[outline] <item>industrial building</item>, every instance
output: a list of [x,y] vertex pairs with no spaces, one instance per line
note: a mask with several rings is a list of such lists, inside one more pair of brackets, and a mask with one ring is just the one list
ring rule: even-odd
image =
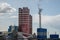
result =
[[41,13],[42,9],[40,7],[39,9],[39,4],[38,7],[39,13],[38,11],[39,17],[39,28],[37,28],[37,39],[40,40],[46,40],[47,38],[47,29],[41,27]]
[[12,28],[11,24],[8,29],[8,32],[11,32]]
[[50,40],[59,40],[59,35],[57,34],[50,34]]
[[24,8],[19,8],[19,19],[18,17],[19,21],[19,27],[18,31],[21,32],[29,34],[32,34],[32,16],[28,13],[30,13],[30,9],[29,11],[28,7],[22,7]]
[[18,26],[13,25],[15,26],[10,25],[8,29],[8,34],[6,38],[6,40],[16,40],[17,38]]
[[47,39],[47,29],[41,28],[37,28],[37,39],[38,39],[42,40]]
[[18,29],[18,26],[13,25],[15,26],[10,25],[8,29],[8,32],[13,32],[14,29],[17,33]]

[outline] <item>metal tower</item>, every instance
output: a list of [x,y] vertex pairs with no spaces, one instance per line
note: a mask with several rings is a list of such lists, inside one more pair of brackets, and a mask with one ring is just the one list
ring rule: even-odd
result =
[[39,5],[40,0],[39,0],[38,5],[39,14],[38,12],[39,16],[39,26],[41,29],[41,13],[42,9],[40,7],[40,3]]
[[41,29],[41,13],[42,9],[39,8],[39,26]]

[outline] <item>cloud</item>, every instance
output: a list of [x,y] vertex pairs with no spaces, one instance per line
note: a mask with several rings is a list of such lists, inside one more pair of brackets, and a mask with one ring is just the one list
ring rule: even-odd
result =
[[18,16],[10,16],[10,18],[18,18]]
[[6,3],[0,3],[0,16],[2,12],[3,13],[11,13],[16,11],[16,9],[12,7],[11,6],[10,4]]
[[53,0],[41,0],[47,3],[48,3]]
[[0,13],[0,16],[4,15],[2,14],[4,13]]
[[[42,21],[42,26],[43,28],[47,28],[49,32],[52,32],[53,33],[53,32],[59,32],[60,29],[60,14],[59,15],[54,15],[54,16],[47,16],[47,15],[42,15],[41,21]],[[39,25],[39,15],[38,14],[33,15],[33,22],[34,24],[37,24],[37,26],[33,25],[34,27],[36,27],[35,29],[38,28],[38,25]],[[52,29],[53,29],[53,30]],[[51,31],[52,30],[52,31]]]

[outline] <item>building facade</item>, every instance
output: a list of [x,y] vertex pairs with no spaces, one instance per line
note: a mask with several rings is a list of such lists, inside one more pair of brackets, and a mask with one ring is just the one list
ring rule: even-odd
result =
[[43,28],[37,28],[37,36],[38,40],[43,40],[47,39],[47,29]]
[[30,10],[26,7],[22,7],[24,8],[19,8],[19,27],[18,31],[21,32],[25,33],[32,34],[32,16],[28,13],[30,13]]
[[50,40],[59,40],[59,35],[57,34],[50,34]]
[[13,25],[15,26],[10,25],[8,29],[8,32],[13,32],[14,29],[17,33],[18,29],[18,26]]

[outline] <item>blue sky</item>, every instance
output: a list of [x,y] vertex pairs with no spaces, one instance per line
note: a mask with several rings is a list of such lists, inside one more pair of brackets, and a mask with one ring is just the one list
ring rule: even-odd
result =
[[[38,5],[37,5],[39,3],[40,4],[40,8],[42,8],[43,9],[41,13],[42,13],[42,26],[43,28],[47,28],[50,33],[54,33],[57,32],[57,34],[60,34],[59,29],[60,29],[60,0],[41,0],[40,3],[39,0],[0,0],[0,5],[3,5],[4,4],[4,6],[0,6],[0,8],[4,8],[4,7],[7,7],[9,11],[8,12],[5,10],[6,8],[2,10],[0,9],[0,26],[1,28],[0,29],[2,31],[2,30],[7,30],[8,26],[13,24],[14,25],[15,24],[15,25],[18,25],[18,8],[20,8],[20,7],[22,8],[22,7],[28,7],[30,9],[30,13],[33,16],[33,25],[32,26],[33,26],[33,33],[36,32],[36,29],[39,27],[38,25],[40,25],[38,23],[39,22],[39,19],[38,19]],[[11,12],[11,10],[14,10]],[[38,20],[36,20],[37,18]],[[11,5],[9,6],[9,5]],[[9,8],[11,8],[9,9]],[[1,12],[1,11],[3,11]],[[4,11],[5,10],[5,11]],[[6,11],[6,12],[5,11]],[[4,12],[5,12],[5,13]]]

